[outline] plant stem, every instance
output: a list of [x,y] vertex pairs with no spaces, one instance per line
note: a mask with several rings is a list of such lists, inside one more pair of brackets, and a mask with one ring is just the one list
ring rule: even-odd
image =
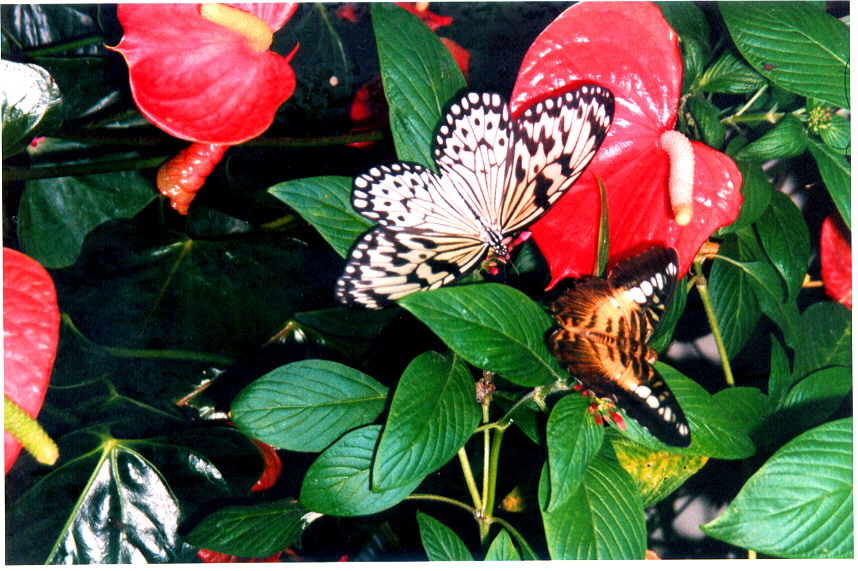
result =
[[97,174],[124,171],[134,171],[158,167],[167,160],[169,156],[156,157],[143,159],[139,158],[69,164],[62,164],[40,167],[33,167],[25,169],[4,169],[2,175],[4,181],[22,181]]
[[473,474],[464,447],[463,447],[458,450],[458,455],[462,468],[463,473],[467,486],[472,498],[474,509],[479,510],[481,507],[481,500]]
[[423,500],[443,502],[462,508],[472,514],[474,513],[474,508],[464,503],[454,499],[432,494],[412,494],[404,498],[410,500]]
[[488,476],[488,486],[484,498],[484,503],[483,516],[488,524],[492,518],[495,501],[497,477],[502,439],[505,429],[498,428],[495,432],[494,438],[491,447],[491,454],[487,472]]
[[65,52],[79,48],[99,44],[103,44],[106,40],[101,36],[90,36],[79,39],[51,45],[41,46],[37,48],[21,50],[29,57],[34,58],[52,55]]
[[693,264],[695,275],[694,281],[702,301],[707,318],[714,337],[721,361],[725,376],[725,381],[728,387],[733,387],[735,384],[729,360],[723,340],[712,305],[708,290],[708,285],[703,271],[702,264],[699,260],[695,259]]
[[112,356],[127,358],[144,358],[165,359],[208,362],[220,366],[229,366],[235,362],[232,358],[214,354],[180,350],[154,350],[107,346],[101,345],[89,339],[77,328],[68,314],[62,312],[61,317],[63,323],[87,346]]

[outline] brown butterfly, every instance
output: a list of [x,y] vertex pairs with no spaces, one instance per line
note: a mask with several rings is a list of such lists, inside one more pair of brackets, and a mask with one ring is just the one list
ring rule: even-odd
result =
[[579,279],[553,302],[551,309],[560,328],[551,334],[549,346],[562,365],[589,390],[598,397],[611,399],[628,415],[664,443],[673,446],[686,447],[690,445],[690,430],[687,420],[676,399],[652,364],[658,356],[648,345],[671,298],[677,283],[678,263],[676,250],[662,247],[654,247],[617,265],[606,279],[590,278]]

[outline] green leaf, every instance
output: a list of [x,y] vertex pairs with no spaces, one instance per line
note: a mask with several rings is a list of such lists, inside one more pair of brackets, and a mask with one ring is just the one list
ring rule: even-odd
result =
[[710,29],[706,18],[701,9],[692,3],[680,2],[656,2],[664,17],[670,26],[679,36],[683,67],[682,80],[683,78],[682,93],[688,93],[698,78],[705,62],[710,58]]
[[85,117],[95,117],[97,113],[105,113],[121,99],[123,87],[114,66],[115,61],[109,57],[72,56],[70,57],[35,57],[35,62],[46,69],[56,81],[63,96],[63,113],[66,120],[79,120]]
[[383,410],[388,390],[372,378],[356,370],[336,362],[320,360],[305,360],[284,365],[268,373],[245,388],[234,401],[232,407],[232,420],[241,431],[272,446],[296,451],[317,452],[322,450],[347,431],[373,421]]
[[[807,269],[810,256],[810,238],[809,231],[801,212],[788,196],[781,192],[774,192],[770,204],[756,224],[761,243],[767,255],[786,283],[788,295],[788,299],[795,299],[800,291]],[[788,240],[783,239],[788,236]]]
[[419,485],[420,479],[399,487],[377,492],[370,489],[370,475],[374,453],[380,436],[381,425],[371,425],[354,430],[345,435],[322,453],[313,463],[305,474],[300,493],[300,501],[308,510],[335,516],[353,516],[373,514],[392,507],[404,499]]
[[[178,530],[180,521],[208,502],[222,500],[232,494],[246,494],[261,471],[263,461],[253,443],[235,430],[220,428],[180,432],[164,438],[147,440],[118,440],[106,433],[89,430],[72,432],[59,441],[61,463],[7,509],[6,527],[17,531],[6,537],[8,553],[15,553],[15,562],[34,564],[86,563],[179,562],[189,560],[196,551],[183,542]],[[252,469],[252,477],[230,475],[233,466]]]
[[346,257],[356,239],[363,233],[373,226],[371,222],[354,211],[351,205],[352,178],[337,176],[322,176],[282,182],[269,188],[269,192],[295,210],[321,234],[340,256]]
[[153,187],[139,172],[127,171],[114,173],[35,180],[26,182],[19,212],[20,219],[18,233],[24,251],[43,265],[50,268],[71,266],[77,259],[85,238],[91,230],[108,220],[133,217],[156,197]]
[[736,356],[750,338],[755,328],[761,314],[757,300],[751,285],[749,276],[738,266],[719,257],[713,261],[708,282],[708,286],[714,311],[728,357],[732,358]]
[[657,353],[663,352],[672,342],[675,329],[684,311],[686,305],[688,294],[688,276],[686,275],[677,283],[673,297],[664,313],[659,321],[657,328],[650,342],[650,347]]
[[598,183],[600,195],[600,218],[597,242],[598,246],[593,275],[603,277],[606,275],[607,262],[610,249],[610,233],[608,211],[607,206],[606,189],[604,183],[601,178],[596,175],[596,179]]
[[581,483],[590,462],[601,448],[604,436],[604,429],[595,423],[593,415],[588,412],[590,400],[574,394],[565,396],[553,407],[548,420],[546,429],[551,495],[546,511],[550,511],[566,501]]
[[480,369],[492,371],[519,385],[533,387],[553,382],[566,376],[546,347],[544,340],[545,331],[551,326],[551,320],[542,309],[522,293],[510,287],[498,284],[475,284],[415,293],[400,300],[399,304],[425,324],[455,352]]
[[738,161],[737,165],[740,171],[742,178],[741,192],[743,200],[739,215],[733,223],[719,231],[719,235],[723,235],[740,230],[757,221],[769,205],[773,192],[773,188],[760,164],[756,162]]
[[851,124],[848,118],[838,115],[833,115],[825,127],[820,129],[819,135],[825,144],[830,148],[839,154],[851,155]]
[[741,53],[750,64],[776,85],[800,95],[814,97],[848,110],[850,103],[849,27],[832,16],[799,2],[773,2],[741,3],[721,2],[719,8],[731,35]]
[[771,338],[772,346],[770,362],[770,374],[768,388],[768,392],[773,408],[776,410],[781,407],[788,392],[793,383],[791,374],[789,361],[785,351],[782,346],[772,334]]
[[[675,448],[664,445],[638,424],[626,416],[626,430],[619,433],[639,444],[654,450],[667,450],[679,454],[727,459],[739,459],[751,456],[756,450],[749,434],[753,424],[743,419],[748,415],[735,413],[739,403],[744,402],[743,410],[755,410],[758,417],[764,417],[768,411],[767,404],[761,400],[762,394],[756,389],[736,388],[726,389],[714,395],[709,394],[704,388],[667,365],[657,362],[654,366],[662,376],[681,405],[690,425],[692,442],[688,448]],[[730,406],[724,406],[722,402],[730,402]]]
[[852,558],[854,553],[853,519],[852,418],[834,421],[801,434],[776,452],[747,482],[722,515],[701,528],[710,536],[746,549],[784,558]]
[[828,192],[847,226],[851,230],[851,164],[826,145],[822,145],[812,139],[808,140],[808,149],[813,157]]
[[396,487],[422,478],[446,464],[467,441],[480,422],[481,413],[475,398],[475,384],[466,365],[456,356],[443,356],[433,352],[426,352],[414,359],[405,370],[395,391],[374,463],[373,488],[379,490]]
[[2,157],[5,159],[24,150],[35,137],[48,133],[60,126],[63,116],[63,101],[58,87],[48,72],[39,66],[31,64],[23,64],[2,60],[0,64],[0,74],[4,78],[0,106],[2,114]]
[[781,410],[794,426],[807,427],[818,425],[834,414],[852,388],[852,377],[850,368],[837,366],[815,371],[801,380],[790,390],[785,399]]
[[698,84],[699,89],[704,92],[728,93],[735,94],[753,92],[765,85],[766,81],[759,73],[749,66],[731,51],[725,51],[703,74]]
[[341,306],[318,310],[296,313],[293,318],[301,330],[314,340],[348,357],[358,357],[373,346],[383,328],[392,322],[402,312],[397,308],[374,311],[354,311],[349,308]]
[[651,507],[672,493],[684,482],[699,471],[707,463],[707,457],[676,454],[665,450],[657,451],[624,438],[616,437],[610,440],[619,462],[632,478],[641,497],[644,507]]
[[697,128],[695,138],[703,142],[712,148],[719,149],[723,147],[726,133],[726,127],[720,120],[718,116],[719,109],[701,97],[690,97],[686,102],[689,111],[694,119],[694,124]]
[[521,558],[509,534],[505,529],[501,529],[489,547],[485,557],[485,561],[521,561]]
[[417,510],[417,519],[422,543],[430,561],[473,561],[473,557],[462,540],[449,528],[434,518]]
[[798,118],[790,114],[783,117],[771,130],[761,137],[738,150],[733,157],[737,161],[763,161],[780,158],[787,158],[799,155],[808,147],[808,137],[804,125]]
[[415,16],[395,5],[384,3],[373,3],[371,10],[385,95],[389,104],[391,129],[398,157],[402,161],[416,162],[435,170],[435,164],[431,151],[435,129],[449,100],[467,86],[462,74],[449,51],[432,31]]
[[185,540],[196,547],[230,555],[237,557],[254,558],[263,558],[279,552],[293,545],[300,536],[304,526],[303,517],[306,511],[293,499],[282,499],[276,501],[244,506],[230,506],[221,509],[207,516],[188,533]]
[[582,485],[562,504],[550,511],[546,511],[550,490],[549,471],[547,465],[543,468],[539,486],[539,498],[548,549],[552,559],[643,559],[646,551],[646,529],[642,503],[630,476],[618,463],[607,443],[588,466]]
[[850,367],[852,358],[851,315],[849,309],[836,302],[820,302],[809,306],[801,316],[799,342],[794,359],[793,380],[801,379],[813,372],[830,367]]

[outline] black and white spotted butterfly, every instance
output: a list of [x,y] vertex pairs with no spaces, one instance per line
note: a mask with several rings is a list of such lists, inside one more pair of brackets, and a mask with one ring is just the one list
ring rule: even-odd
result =
[[450,106],[437,131],[432,150],[440,175],[419,164],[401,163],[377,167],[355,179],[352,194],[352,206],[359,213],[379,224],[357,240],[335,292],[342,303],[377,309],[410,293],[438,288],[467,273],[490,255],[505,261],[511,240],[542,216],[573,185],[597,151],[612,121],[614,96],[604,87],[589,84],[537,104],[513,121],[507,102],[498,94],[468,93]]
[[690,428],[680,405],[652,364],[658,357],[648,345],[675,290],[678,274],[677,254],[675,250],[657,246],[618,264],[606,279],[590,277],[578,280],[553,302],[551,309],[559,328],[550,335],[549,346],[562,365],[586,388],[598,397],[611,399],[628,415],[664,443],[684,448],[690,445]]

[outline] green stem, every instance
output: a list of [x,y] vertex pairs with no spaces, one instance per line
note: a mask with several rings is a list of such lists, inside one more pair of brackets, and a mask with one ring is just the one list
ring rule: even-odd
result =
[[464,447],[459,449],[458,455],[462,468],[463,473],[467,486],[472,498],[474,509],[480,510],[481,500],[473,474]]
[[63,164],[23,169],[12,168],[2,170],[3,181],[22,181],[55,178],[71,176],[79,176],[103,173],[140,170],[158,167],[171,157],[161,156],[152,158],[140,159],[127,159],[108,161],[98,161],[83,163]]
[[40,463],[50,465],[55,464],[59,456],[59,451],[57,445],[44,430],[39,423],[17,404],[4,394],[4,428]]
[[90,37],[80,38],[72,41],[43,46],[37,48],[21,50],[29,57],[34,58],[48,56],[62,53],[79,48],[99,44],[103,44],[106,40],[101,36],[88,36]]
[[701,299],[711,329],[713,333],[721,361],[725,376],[726,384],[732,388],[735,384],[729,360],[723,340],[712,305],[711,299],[709,295],[708,286],[703,270],[701,261],[695,260],[693,263],[695,275],[694,281]]
[[491,446],[491,454],[487,472],[489,484],[484,497],[484,507],[483,511],[484,521],[488,524],[492,518],[495,502],[497,478],[502,439],[505,429],[497,429]]
[[68,314],[62,312],[61,317],[63,323],[87,346],[112,356],[127,358],[144,358],[165,359],[208,362],[220,366],[228,366],[234,363],[233,359],[225,356],[199,352],[179,350],[158,350],[136,349],[101,345],[89,339],[77,328]]
[[474,513],[474,508],[462,502],[443,496],[431,494],[412,494],[404,498],[408,500],[424,500],[442,502],[447,503],[461,508],[472,514]]

